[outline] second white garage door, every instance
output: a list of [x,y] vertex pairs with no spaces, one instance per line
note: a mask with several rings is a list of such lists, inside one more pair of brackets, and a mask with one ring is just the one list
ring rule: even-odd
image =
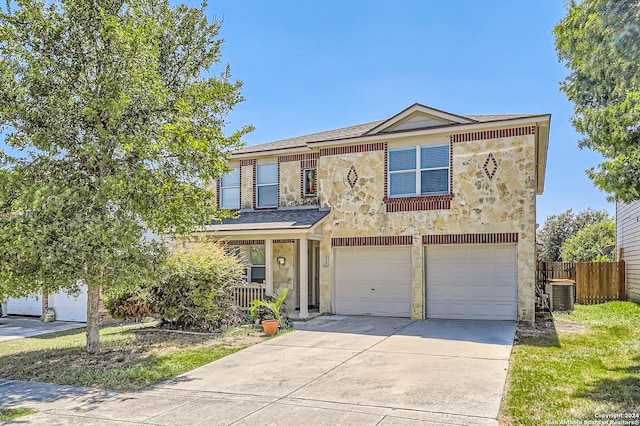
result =
[[517,266],[515,245],[435,245],[426,247],[426,318],[509,320],[515,320],[517,313]]
[[55,311],[57,320],[62,321],[69,321],[86,322],[87,318],[87,289],[86,285],[80,286],[80,291],[77,295],[75,294],[71,295],[64,291],[61,291],[49,297],[49,306],[53,307]]
[[334,248],[335,262],[335,312],[339,314],[411,317],[411,249],[406,247],[349,247],[349,248]]

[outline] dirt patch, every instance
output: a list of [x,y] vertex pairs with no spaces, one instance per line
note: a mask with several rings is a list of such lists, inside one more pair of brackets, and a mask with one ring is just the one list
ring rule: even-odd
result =
[[265,336],[263,331],[256,328],[255,331],[248,332],[247,334],[240,334],[236,335],[224,336],[223,338],[219,339],[220,343],[225,344],[233,348],[240,347],[249,346],[260,343],[266,340]]
[[540,337],[548,334],[561,333],[569,333],[580,334],[585,333],[588,329],[588,327],[582,323],[564,318],[554,318],[548,315],[537,315],[535,327],[519,327],[516,334],[520,337]]

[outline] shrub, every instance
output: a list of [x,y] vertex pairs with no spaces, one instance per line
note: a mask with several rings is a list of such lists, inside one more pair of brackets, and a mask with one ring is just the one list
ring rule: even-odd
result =
[[243,316],[237,306],[233,303],[232,294],[233,286],[242,283],[243,267],[234,256],[226,253],[219,243],[204,242],[188,246],[176,247],[166,262],[166,269],[163,280],[149,287],[151,307],[154,311],[162,316],[165,321],[178,328],[205,331],[217,331],[242,322]]
[[116,287],[108,290],[103,293],[103,304],[105,308],[112,317],[121,321],[133,320],[140,321],[145,317],[152,314],[148,301],[148,294],[143,289],[139,287],[135,289],[127,288],[122,288]]

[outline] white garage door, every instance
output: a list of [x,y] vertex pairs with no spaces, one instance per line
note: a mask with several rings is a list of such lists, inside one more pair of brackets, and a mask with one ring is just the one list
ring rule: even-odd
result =
[[381,247],[358,247],[356,248],[334,248],[335,258],[335,312],[339,314],[411,317],[411,248]]
[[56,320],[63,321],[71,321],[86,322],[87,316],[87,290],[86,286],[80,286],[80,293],[70,295],[63,291],[50,296],[49,299],[49,306],[54,308],[56,316]]
[[510,320],[515,320],[517,313],[517,266],[515,245],[463,245],[441,245],[426,246],[426,318]]
[[19,315],[23,315],[42,316],[42,297],[29,297],[25,298],[12,298],[8,299],[7,304],[7,308],[8,314]]

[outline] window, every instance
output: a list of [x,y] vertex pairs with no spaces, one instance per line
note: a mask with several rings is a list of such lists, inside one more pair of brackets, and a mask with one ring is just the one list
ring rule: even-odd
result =
[[275,164],[262,164],[257,166],[257,207],[261,208],[268,207],[277,207],[278,203],[278,165],[274,163]]
[[265,245],[253,245],[255,246],[250,246],[249,255],[251,265],[247,274],[249,282],[256,282],[261,283],[265,282],[266,278],[265,255]]
[[238,167],[230,172],[222,174],[220,186],[221,190],[221,195],[220,199],[222,208],[227,209],[240,209],[240,171]]
[[389,197],[397,197],[441,195],[449,193],[449,145],[433,145],[402,148],[389,150]]
[[317,184],[316,169],[305,169],[303,173],[303,189],[304,187],[303,196],[315,196],[317,193],[316,186]]

